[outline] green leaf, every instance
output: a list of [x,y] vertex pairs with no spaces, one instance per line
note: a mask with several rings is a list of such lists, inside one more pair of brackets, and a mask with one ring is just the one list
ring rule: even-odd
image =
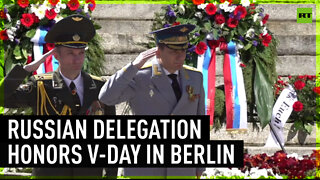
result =
[[244,48],[244,50],[247,50],[251,48],[252,47],[252,43],[248,43]]
[[269,123],[271,119],[272,111],[274,100],[274,96],[273,91],[272,84],[268,78],[266,71],[259,60],[254,59],[255,61],[256,66],[254,84],[254,93],[258,116],[260,118],[260,122],[263,129],[268,123]]
[[22,59],[21,52],[21,50],[19,46],[15,46],[15,48],[13,52],[13,53],[15,57],[15,59]]
[[28,56],[27,49],[22,49],[22,54],[25,59],[27,59]]
[[212,30],[212,24],[210,22],[206,22],[204,25],[204,27],[207,32],[211,32]]
[[27,30],[26,37],[30,38],[34,37],[34,36],[36,32],[36,30],[34,29],[32,29],[28,31]]
[[313,129],[313,126],[310,124],[304,124],[304,128],[309,135],[310,135]]
[[294,127],[295,125],[296,130],[303,130],[304,129],[303,122],[299,120],[298,120],[294,122]]
[[219,39],[218,30],[219,29],[214,29],[216,28],[212,29],[212,33],[215,40],[218,40]]

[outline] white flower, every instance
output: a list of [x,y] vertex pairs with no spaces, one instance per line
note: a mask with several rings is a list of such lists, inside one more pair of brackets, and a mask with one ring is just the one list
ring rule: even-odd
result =
[[11,21],[11,17],[8,12],[6,15],[7,17],[7,19],[10,23]]
[[185,13],[185,8],[183,4],[181,4],[178,6],[178,10],[180,14],[184,15]]
[[201,12],[197,12],[196,11],[195,16],[201,19],[203,17]]
[[55,20],[56,23],[63,19],[63,17],[59,14],[57,14],[57,15],[54,20]]
[[229,3],[230,2],[226,1],[224,3],[219,5],[220,9],[225,10],[228,6],[229,8]]
[[259,15],[257,12],[253,17],[254,22],[256,22],[257,18],[258,20]]
[[263,35],[266,35],[268,32],[266,27],[264,27],[263,31]]
[[208,33],[206,37],[207,40],[214,40],[214,37],[212,33]]
[[201,4],[196,7],[199,9],[205,9],[208,4],[209,3],[204,3],[206,4]]
[[14,36],[10,34],[7,34],[9,39],[9,40],[13,42],[14,40]]
[[260,25],[263,26],[263,22],[261,21],[260,20]]
[[55,13],[59,14],[60,12],[60,8],[55,7],[57,8],[54,9]]
[[237,44],[237,48],[239,49],[243,49],[241,48],[245,47],[241,44]]
[[245,37],[253,38],[254,34],[254,32],[255,32],[253,28],[251,28],[246,32],[246,36]]
[[31,13],[35,13],[36,16],[38,16],[39,20],[43,19],[45,16],[45,11],[47,10],[47,6],[43,5],[39,5],[31,4],[31,9],[30,7]]
[[225,12],[233,12],[234,11],[236,7],[234,6],[229,6],[225,8]]
[[21,24],[20,20],[17,20],[15,28],[16,27],[18,29],[19,29]]
[[9,28],[11,29],[14,34],[15,34],[15,33],[17,29],[18,28],[13,27]]
[[85,4],[84,7],[84,13],[88,13],[88,4]]
[[250,5],[250,0],[241,0],[241,2],[242,6],[247,7]]

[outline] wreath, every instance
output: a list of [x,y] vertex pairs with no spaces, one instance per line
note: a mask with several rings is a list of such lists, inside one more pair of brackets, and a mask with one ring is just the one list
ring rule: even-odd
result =
[[[277,54],[277,47],[278,41],[266,25],[269,15],[265,13],[263,8],[253,3],[249,0],[243,0],[239,1],[235,0],[177,0],[174,5],[163,6],[160,12],[155,13],[155,19],[153,23],[152,30],[183,24],[191,24],[196,25],[195,30],[190,33],[189,38],[190,43],[187,52],[186,64],[197,67],[198,58],[206,52],[208,48],[221,50],[216,53],[224,54],[223,48],[231,42],[235,42],[241,61],[240,65],[243,73],[244,84],[249,114],[250,118],[252,122],[259,120],[263,129],[269,122],[271,117],[274,100],[274,94],[273,85],[277,78],[276,68]],[[214,127],[218,129],[225,123],[226,115],[224,86],[216,87],[214,109]],[[148,47],[156,46],[153,42],[148,43]]]

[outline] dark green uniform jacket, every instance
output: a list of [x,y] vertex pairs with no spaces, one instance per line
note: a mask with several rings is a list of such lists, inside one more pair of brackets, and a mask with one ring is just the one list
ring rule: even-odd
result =
[[[115,115],[115,106],[107,106],[98,102],[98,97],[100,90],[106,80],[103,78],[92,76],[83,71],[81,73],[83,77],[84,92],[83,97],[83,104],[78,112],[72,97],[72,94],[58,71],[32,76],[26,84],[21,84],[23,81],[30,73],[26,71],[20,66],[15,66],[0,84],[0,89],[4,89],[4,97],[1,98],[0,105],[8,108],[31,107],[34,115],[55,115],[59,114],[61,115],[65,114],[80,115],[89,115],[96,114],[97,108],[99,113],[104,112],[105,115]],[[33,176],[102,176],[102,168],[33,168]],[[117,176],[117,168],[110,168],[106,171],[112,176]],[[63,112],[64,106],[67,111]]]

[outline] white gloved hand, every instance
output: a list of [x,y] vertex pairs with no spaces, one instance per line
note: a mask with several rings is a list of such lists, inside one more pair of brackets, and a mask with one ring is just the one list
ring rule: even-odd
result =
[[45,62],[46,58],[51,55],[55,52],[56,48],[53,48],[53,49],[49,51],[45,54],[39,59],[38,60],[34,60],[34,61],[28,64],[23,67],[26,71],[31,72],[36,71],[40,65],[44,62]]
[[156,51],[159,49],[157,47],[150,49],[149,49],[139,54],[137,58],[131,63],[139,69],[145,64],[147,60],[156,55]]

